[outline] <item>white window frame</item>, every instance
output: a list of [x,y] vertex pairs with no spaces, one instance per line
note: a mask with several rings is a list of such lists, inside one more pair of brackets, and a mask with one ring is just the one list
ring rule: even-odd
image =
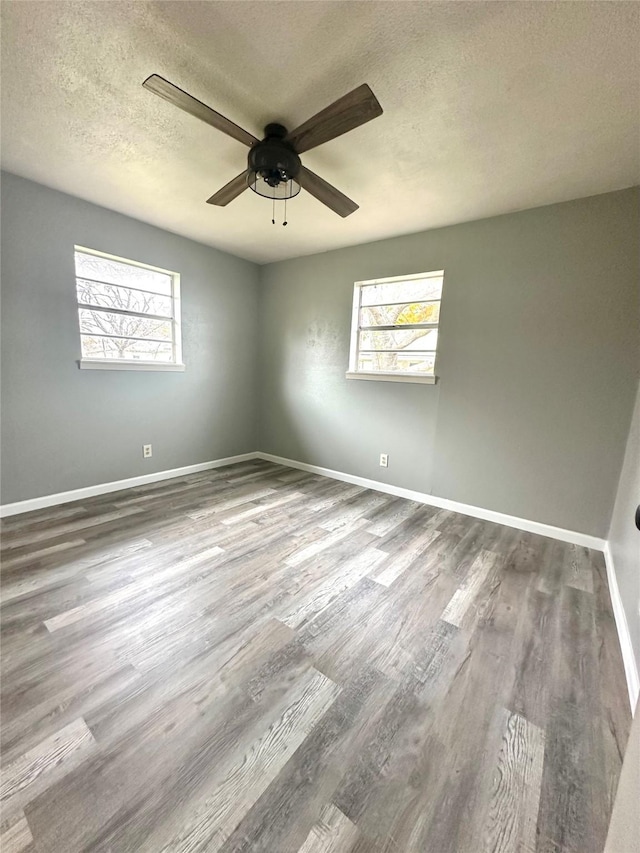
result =
[[[428,375],[417,373],[401,372],[369,372],[358,370],[359,350],[359,333],[362,329],[359,322],[362,294],[363,288],[367,286],[401,282],[429,278],[444,278],[444,270],[433,271],[403,276],[391,277],[355,282],[354,287],[351,328],[349,368],[345,375],[347,379],[400,382],[420,384],[435,384],[437,380],[437,346],[434,352],[435,356],[434,375]],[[439,329],[439,323],[418,325],[422,328]],[[397,325],[398,330],[417,327],[409,325]]]
[[[163,319],[170,319],[172,324],[173,356],[173,362],[161,362],[130,359],[90,359],[81,357],[78,363],[80,369],[107,370],[127,370],[184,372],[185,368],[182,358],[180,280],[180,273],[126,258],[121,257],[83,246],[74,245],[74,253],[79,252],[164,274],[170,276],[172,284],[171,289],[172,317]],[[76,293],[76,308],[87,307],[78,302]],[[134,316],[139,316],[136,312],[120,312]],[[101,306],[88,306],[103,310]],[[74,283],[78,277],[74,274]]]

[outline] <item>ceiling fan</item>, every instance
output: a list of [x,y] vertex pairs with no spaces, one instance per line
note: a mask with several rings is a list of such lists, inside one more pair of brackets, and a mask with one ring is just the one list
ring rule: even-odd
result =
[[369,86],[364,84],[345,95],[292,131],[279,124],[269,124],[264,128],[265,137],[260,140],[205,104],[155,73],[142,83],[145,88],[249,147],[247,168],[207,200],[209,204],[225,206],[249,187],[260,194],[270,198],[291,198],[301,187],[343,218],[358,210],[358,205],[337,189],[301,164],[299,155],[339,136],[381,115],[383,110]]

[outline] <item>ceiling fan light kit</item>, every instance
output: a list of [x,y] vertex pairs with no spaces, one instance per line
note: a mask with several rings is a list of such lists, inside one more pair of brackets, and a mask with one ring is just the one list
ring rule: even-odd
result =
[[[346,217],[358,209],[358,205],[326,181],[303,166],[299,155],[339,136],[381,115],[382,108],[368,85],[364,84],[350,92],[289,133],[283,125],[274,123],[266,125],[263,139],[259,140],[222,115],[155,73],[142,83],[145,88],[249,147],[247,168],[207,200],[210,205],[225,206],[248,188],[261,196],[271,199],[274,207],[276,201],[282,200],[285,204],[284,226],[286,223],[286,202],[304,189],[340,216]],[[275,210],[271,221],[275,224]]]
[[286,201],[294,197],[300,192],[301,186],[296,180],[301,168],[300,158],[293,148],[285,139],[287,131],[283,125],[272,123],[264,128],[265,138],[260,142],[250,148],[248,155],[247,181],[249,188],[259,195],[272,199],[272,224],[275,224],[275,201],[285,201],[283,225],[287,225],[286,210]]

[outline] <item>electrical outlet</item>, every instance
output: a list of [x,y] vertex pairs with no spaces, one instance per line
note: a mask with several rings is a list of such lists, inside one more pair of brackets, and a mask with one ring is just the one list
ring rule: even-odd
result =
[[148,445],[143,445],[143,458],[151,458],[152,456],[152,445],[150,444],[146,444]]
[[384,453],[381,453],[380,456],[380,462],[379,460],[380,467],[388,467],[388,454]]

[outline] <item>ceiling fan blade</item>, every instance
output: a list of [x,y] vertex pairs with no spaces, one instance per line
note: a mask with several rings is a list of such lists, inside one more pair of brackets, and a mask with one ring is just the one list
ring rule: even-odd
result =
[[225,206],[241,194],[248,186],[247,180],[248,170],[245,170],[233,179],[207,200],[208,204],[220,206]]
[[147,78],[142,85],[150,91],[229,136],[250,147],[258,142],[258,139],[222,115],[163,78],[155,74]]
[[302,166],[296,179],[303,189],[304,189],[336,213],[343,217],[349,216],[353,212],[358,209],[358,205],[337,189],[313,172]]
[[363,84],[318,113],[288,134],[287,139],[299,154],[318,146],[339,136],[381,115],[383,110],[372,91],[367,84]]

